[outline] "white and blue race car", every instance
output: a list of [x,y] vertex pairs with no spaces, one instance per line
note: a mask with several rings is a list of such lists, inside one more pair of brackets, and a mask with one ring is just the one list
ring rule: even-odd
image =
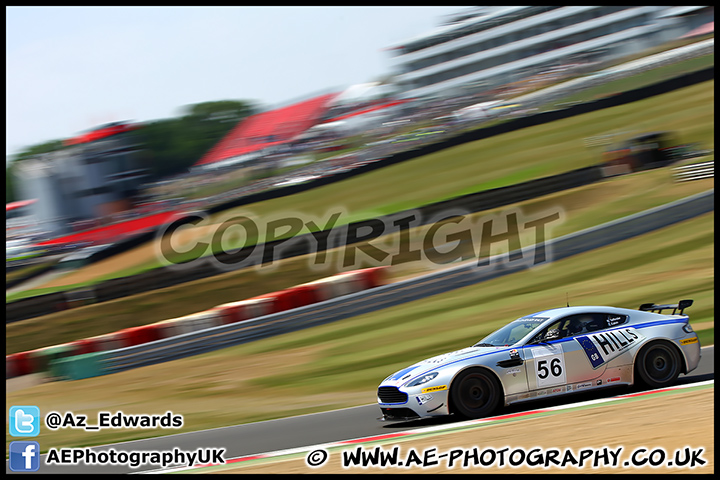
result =
[[[385,420],[400,420],[453,414],[465,418],[478,418],[487,416],[503,405],[610,386],[640,383],[653,388],[661,388],[672,384],[681,373],[687,373],[697,368],[701,356],[699,340],[683,311],[692,304],[692,300],[684,300],[674,305],[643,304],[639,310],[599,306],[564,307],[539,312],[514,320],[470,347],[424,360],[388,376],[378,387],[378,403]],[[662,313],[672,308],[672,314]]]

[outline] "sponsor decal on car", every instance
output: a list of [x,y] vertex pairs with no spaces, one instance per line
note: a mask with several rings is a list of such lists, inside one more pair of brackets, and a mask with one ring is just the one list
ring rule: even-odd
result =
[[576,384],[575,386],[575,390],[580,390],[586,388],[592,387],[593,386],[591,382],[583,382],[585,383]]
[[698,338],[697,337],[693,338],[685,339],[680,342],[682,346],[683,345],[687,345],[691,344],[696,343],[698,342]]
[[441,386],[428,387],[421,390],[421,393],[426,393],[440,391],[445,390],[447,389],[447,385],[439,385]]
[[417,403],[418,401],[418,405],[422,405],[429,402],[433,399],[433,396],[429,394],[424,394],[426,395],[420,395],[416,397]]
[[556,385],[562,385],[566,383],[565,364],[563,351],[561,345],[544,345],[544,346],[533,348],[531,350],[535,363],[536,383],[538,387],[546,387]]
[[645,338],[640,332],[633,328],[628,327],[615,330],[601,332],[575,337],[575,339],[581,346],[584,350],[594,370],[625,352],[637,344]]

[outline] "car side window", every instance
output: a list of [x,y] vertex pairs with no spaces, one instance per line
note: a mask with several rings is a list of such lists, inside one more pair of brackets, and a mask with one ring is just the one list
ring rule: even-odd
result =
[[593,332],[619,325],[627,321],[627,316],[603,313],[584,313],[565,317],[568,321],[567,328],[567,332],[562,336],[575,336]]
[[[557,321],[547,327],[543,328],[539,333],[528,342],[530,344],[536,344],[541,342],[546,339],[548,332],[556,331],[560,332],[561,321]],[[557,338],[562,338],[558,336]]]
[[567,317],[567,324],[566,331],[564,335],[566,337],[572,337],[588,333],[605,328],[604,320],[602,316],[596,314],[586,313],[578,314]]
[[551,339],[559,339],[578,336],[623,324],[627,321],[627,316],[621,315],[602,313],[583,313],[581,314],[570,315],[555,322],[538,333],[529,343],[534,344],[540,343],[548,338],[547,336],[549,332],[557,331]]

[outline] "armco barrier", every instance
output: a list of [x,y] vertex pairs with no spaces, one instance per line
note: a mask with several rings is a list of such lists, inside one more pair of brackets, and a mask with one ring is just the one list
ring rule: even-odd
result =
[[6,303],[6,322],[12,321],[13,318],[21,319],[44,315],[58,311],[64,310],[66,307],[65,297],[63,292],[52,293],[23,299],[10,303]]
[[95,302],[94,288],[92,286],[81,289],[73,290],[64,292],[67,308],[77,308],[77,307]]
[[[426,275],[390,284],[293,310],[278,313],[174,337],[165,340],[119,350],[108,354],[102,361],[103,374],[109,374],[153,364],[170,361],[305,328],[320,325],[390,307],[482,282],[527,269],[528,264],[514,264],[510,266],[482,269],[473,264],[465,264]],[[547,242],[546,248],[553,253],[552,260],[558,260],[605,246],[714,211],[714,191],[710,191],[569,235]],[[522,250],[531,258],[535,245]]]

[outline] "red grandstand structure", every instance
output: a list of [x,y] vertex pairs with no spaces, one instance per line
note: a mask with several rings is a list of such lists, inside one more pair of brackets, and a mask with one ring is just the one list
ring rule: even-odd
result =
[[37,245],[46,247],[50,246],[71,245],[96,245],[112,243],[116,242],[125,238],[155,229],[182,214],[179,210],[172,210],[148,215],[78,232],[44,241],[37,243]]
[[25,207],[31,205],[37,201],[37,199],[31,199],[27,200],[16,201],[6,204],[6,214],[12,211],[16,211]]
[[64,145],[68,146],[94,142],[95,141],[122,133],[137,129],[139,125],[123,122],[113,122],[71,138],[63,141]]
[[315,97],[311,99],[251,116],[242,121],[196,163],[195,167],[205,166],[256,152],[288,142],[320,121],[323,115],[327,110],[331,101],[339,94],[332,93]]

